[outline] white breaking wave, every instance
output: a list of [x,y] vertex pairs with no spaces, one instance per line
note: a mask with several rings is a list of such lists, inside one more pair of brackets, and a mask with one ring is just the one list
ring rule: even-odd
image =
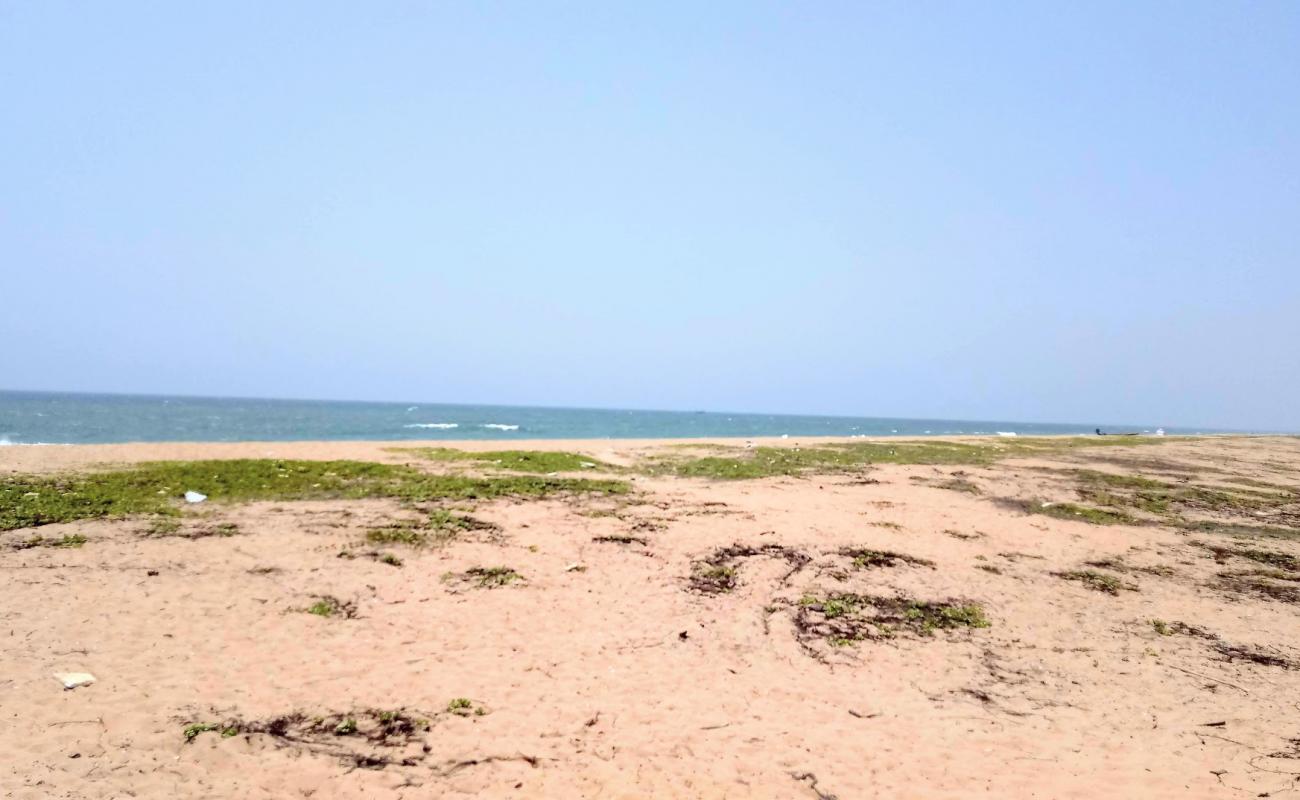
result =
[[506,431],[518,430],[520,426],[516,424],[517,425],[494,423],[489,423],[481,425],[485,428]]
[[417,423],[407,424],[402,427],[409,428],[443,429],[453,429],[459,427],[458,423],[443,423]]
[[7,446],[21,447],[36,446],[59,446],[61,443],[45,442],[15,442],[4,436],[0,436],[0,447]]

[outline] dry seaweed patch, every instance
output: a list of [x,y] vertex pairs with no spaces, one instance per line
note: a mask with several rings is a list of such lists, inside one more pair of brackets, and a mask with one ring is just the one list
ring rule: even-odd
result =
[[688,589],[702,594],[713,595],[730,592],[736,587],[738,578],[737,567],[742,560],[754,557],[767,557],[786,561],[790,568],[780,579],[783,583],[809,563],[811,559],[807,554],[789,547],[773,544],[756,547],[746,545],[735,544],[715,551],[706,558],[693,563]]
[[345,549],[338,553],[338,558],[351,560],[359,557],[364,558],[394,567],[400,568],[404,563],[402,559],[393,553],[375,550],[367,550],[356,552]]
[[839,555],[852,559],[852,565],[854,569],[866,569],[882,567],[895,567],[901,564],[935,569],[934,561],[892,551],[848,547],[837,551]]
[[642,546],[648,546],[648,540],[640,536],[626,535],[606,535],[593,537],[592,541],[598,543],[610,543],[627,545],[632,544],[636,544]]
[[1167,622],[1160,619],[1152,619],[1151,624],[1156,633],[1162,636],[1183,635],[1214,640],[1219,639],[1217,635],[1198,627],[1179,621]]
[[931,487],[975,495],[981,495],[983,491],[980,486],[969,479],[968,474],[964,471],[958,470],[942,478],[929,478],[922,476],[913,476],[912,480],[919,484]]
[[1300,573],[1300,558],[1288,553],[1245,547],[1228,547],[1200,542],[1193,543],[1207,550],[1218,564],[1224,564],[1234,557],[1248,560],[1281,570]]
[[1240,539],[1263,539],[1300,540],[1300,527],[1289,527],[1235,523],[1210,520],[1196,520],[1194,521],[1178,521],[1173,523],[1181,530],[1191,533],[1222,535]]
[[928,636],[941,630],[984,628],[990,625],[980,605],[961,600],[923,601],[904,596],[885,597],[843,593],[832,593],[824,597],[809,595],[802,598],[795,607],[793,618],[796,637],[806,650],[813,641],[822,641],[833,646],[843,646],[863,641],[893,638],[901,634]]
[[312,716],[298,712],[262,720],[227,719],[220,722],[200,722],[187,724],[182,731],[187,744],[208,732],[219,733],[222,738],[244,735],[262,735],[270,737],[280,746],[286,746],[312,753],[333,756],[349,766],[371,769],[382,769],[392,765],[413,766],[422,762],[432,748],[423,741],[431,726],[430,715],[416,715],[403,710],[368,709]]
[[1233,559],[1241,559],[1265,566],[1244,570],[1227,570],[1219,572],[1214,586],[1235,595],[1249,595],[1286,603],[1300,604],[1300,566],[1300,558],[1288,553],[1247,547],[1234,548],[1198,542],[1198,546],[1203,547],[1218,564],[1227,564]]
[[1221,641],[1214,644],[1214,649],[1229,663],[1236,661],[1245,661],[1263,666],[1277,667],[1287,670],[1293,670],[1300,667],[1297,663],[1285,657],[1256,648],[1229,644]]
[[460,573],[450,572],[443,575],[444,583],[465,588],[492,589],[503,587],[525,580],[524,576],[512,568],[504,566],[474,567]]
[[1291,525],[1300,524],[1300,515],[1294,507],[1300,500],[1300,495],[1288,487],[1254,481],[1254,486],[1179,483],[1175,484],[1134,475],[1119,475],[1091,470],[1074,470],[1071,474],[1076,482],[1076,491],[1082,500],[1105,507],[1131,509],[1182,522],[1188,513],[1254,520],[1261,518],[1274,518]]
[[1232,644],[1223,640],[1219,635],[1198,627],[1178,621],[1168,622],[1158,619],[1152,619],[1151,624],[1156,633],[1162,636],[1182,635],[1207,640],[1214,652],[1225,662],[1244,661],[1265,666],[1278,667],[1289,670],[1300,669],[1299,664],[1275,651],[1270,652],[1258,647]]
[[1119,595],[1120,591],[1138,591],[1138,585],[1125,582],[1117,576],[1099,572],[1093,569],[1052,572],[1054,576],[1062,579],[1079,582],[1088,588],[1111,595]]
[[1085,566],[1109,570],[1117,572],[1136,572],[1154,576],[1167,578],[1174,577],[1178,572],[1167,565],[1135,565],[1127,563],[1121,557],[1112,556],[1083,562]]
[[1232,594],[1249,595],[1291,604],[1300,604],[1300,586],[1290,583],[1296,579],[1288,575],[1283,577],[1280,582],[1273,574],[1262,574],[1256,572],[1220,572],[1215,586]]

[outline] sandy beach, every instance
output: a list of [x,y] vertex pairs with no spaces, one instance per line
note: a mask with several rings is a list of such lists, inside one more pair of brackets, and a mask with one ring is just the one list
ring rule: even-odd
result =
[[[0,787],[8,798],[241,797],[859,798],[864,797],[1286,797],[1300,787],[1300,439],[1286,436],[1125,441],[1046,440],[1037,448],[983,438],[948,457],[938,443],[870,442],[883,450],[836,450],[846,440],[524,442],[512,448],[578,456],[577,469],[525,474],[493,456],[459,458],[406,441],[0,447],[0,481],[31,483],[12,504],[60,488],[55,479],[157,461],[247,459],[371,461],[424,475],[504,480],[521,475],[578,481],[536,496],[411,495],[336,496],[232,501],[204,485],[160,487],[168,513],[108,514],[0,530],[6,592],[0,604]],[[709,472],[785,453],[834,453],[775,474],[729,479]],[[54,675],[91,672],[96,682],[67,691]],[[453,443],[468,454],[502,450],[500,442]],[[618,482],[620,490],[584,490],[581,480]],[[185,489],[211,494],[204,503],[184,504]]]

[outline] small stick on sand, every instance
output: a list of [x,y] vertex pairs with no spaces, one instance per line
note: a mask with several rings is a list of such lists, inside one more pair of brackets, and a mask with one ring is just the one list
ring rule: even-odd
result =
[[1247,695],[1251,694],[1248,690],[1238,685],[1189,670],[1173,665],[1168,665],[1172,668],[1187,674],[1237,689]]

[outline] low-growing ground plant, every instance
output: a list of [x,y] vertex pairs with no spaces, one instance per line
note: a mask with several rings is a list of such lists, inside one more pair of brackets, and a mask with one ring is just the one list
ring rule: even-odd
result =
[[422,448],[389,448],[391,452],[409,453],[426,460],[444,462],[466,462],[498,469],[522,472],[541,473],[578,472],[586,470],[617,471],[617,467],[578,453],[555,451],[508,450],[490,451],[467,451],[441,447],[426,447]]
[[805,648],[818,639],[836,647],[871,640],[887,639],[906,634],[928,636],[942,630],[987,628],[991,624],[978,604],[958,600],[940,601],[923,601],[903,596],[886,597],[844,593],[833,593],[825,596],[807,595],[795,605],[794,624],[796,635]]
[[471,588],[490,589],[504,587],[516,582],[525,581],[524,576],[512,568],[504,566],[474,567],[461,573],[446,573],[443,577],[444,582],[464,585]]
[[425,739],[431,727],[431,716],[404,710],[359,709],[338,713],[310,715],[299,712],[261,720],[227,719],[220,722],[196,722],[183,725],[182,735],[187,745],[206,733],[219,733],[222,738],[259,735],[271,737],[278,745],[338,759],[347,766],[374,770],[396,765],[413,766],[426,759],[429,748],[411,747]]
[[473,701],[468,698],[461,697],[452,699],[448,704],[447,709],[448,713],[463,717],[474,716],[484,716],[488,711],[482,706],[476,706]]
[[625,495],[631,486],[623,481],[524,475],[489,476],[433,475],[407,466],[351,461],[291,461],[262,458],[179,462],[149,462],[118,470],[60,475],[12,475],[0,477],[0,531],[94,518],[117,518],[135,515],[178,515],[182,496],[188,490],[201,490],[213,504],[267,500],[390,498],[414,504],[451,500],[489,500],[506,497],[538,498],[569,494]]
[[599,543],[634,544],[645,546],[649,543],[644,537],[629,535],[617,535],[609,535],[593,537],[591,541]]
[[399,544],[414,547],[444,544],[467,532],[484,531],[495,532],[500,530],[499,526],[472,516],[452,512],[445,509],[432,509],[423,520],[399,520],[384,526],[371,529],[366,535],[367,541],[377,544]]
[[1132,591],[1137,591],[1138,587],[1134,584],[1126,582],[1116,576],[1089,569],[1084,570],[1072,570],[1052,573],[1057,577],[1067,580],[1079,582],[1088,588],[1111,595],[1118,595],[1121,590]]
[[729,480],[860,471],[874,464],[987,465],[1008,457],[1058,454],[1085,447],[1130,446],[1160,443],[1159,439],[1125,438],[1124,443],[1104,437],[1052,437],[978,443],[944,441],[850,442],[808,447],[766,447],[744,448],[704,445],[712,454],[700,457],[685,455],[657,456],[637,466],[646,474]]
[[354,619],[358,613],[357,604],[352,601],[344,601],[330,595],[319,595],[313,604],[304,609],[307,613],[327,618],[338,617],[345,619]]
[[196,526],[185,526],[180,518],[171,516],[160,516],[152,520],[145,531],[145,535],[152,538],[173,538],[196,539],[211,537],[226,537],[238,535],[240,530],[237,524],[228,522],[212,524],[201,523]]
[[893,567],[903,564],[934,568],[934,562],[929,560],[892,551],[850,547],[839,550],[839,555],[852,559],[852,564],[855,569],[866,569],[880,567]]
[[89,540],[82,534],[67,534],[58,538],[50,538],[37,535],[12,544],[12,550],[23,550],[37,548],[80,548]]

